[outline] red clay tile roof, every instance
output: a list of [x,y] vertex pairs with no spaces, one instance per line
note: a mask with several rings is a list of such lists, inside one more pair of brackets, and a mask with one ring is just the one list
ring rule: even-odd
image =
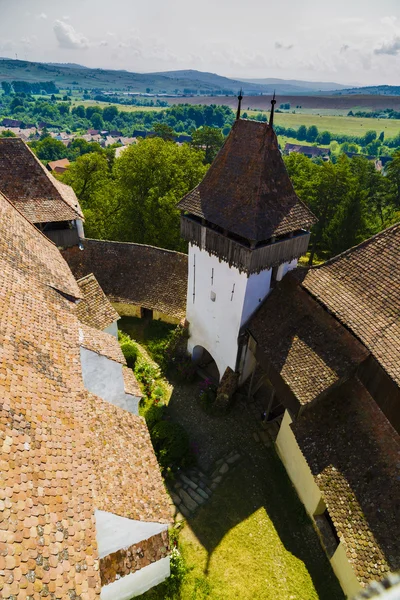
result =
[[354,333],[371,352],[376,359],[396,383],[400,385],[400,222],[366,241],[321,265],[309,270],[302,285],[310,293]]
[[83,243],[84,247],[83,251],[75,247],[63,251],[63,255],[77,279],[93,272],[110,301],[131,304],[159,311],[179,319],[185,318],[186,306],[188,260],[187,255],[180,253],[144,245],[137,244],[85,239]]
[[124,366],[123,369],[123,373],[125,388],[125,393],[138,397],[142,398],[143,394],[140,387],[138,382],[131,368]]
[[337,385],[354,373],[357,366],[370,354],[351,334],[304,291],[289,273],[276,287],[251,319],[247,327],[259,347],[302,405],[307,404],[328,391],[332,386]]
[[52,171],[54,170],[56,171],[61,168],[61,172],[62,172],[70,165],[70,161],[66,158],[62,159],[61,159],[53,161],[48,161],[48,165]]
[[375,579],[381,579],[389,572],[400,569],[400,541],[399,537],[400,509],[400,438],[364,387],[356,378],[334,391],[314,406],[307,408],[292,426],[296,438],[322,492],[324,500],[339,536],[345,546],[347,557],[361,583],[365,584]]
[[119,315],[111,305],[95,277],[92,273],[82,278],[77,281],[83,298],[77,306],[76,313],[80,321],[88,326],[103,330],[120,318]]
[[259,242],[304,228],[309,229],[316,221],[315,217],[296,195],[281,157],[275,133],[269,124],[241,119],[235,122],[227,139],[201,183],[180,201],[178,208],[205,219],[210,222],[247,239]]
[[72,274],[53,245],[0,195],[1,218],[0,223],[0,398],[0,594],[3,598],[54,597],[65,599],[79,596],[82,600],[99,599],[100,581],[94,512],[97,507],[121,516],[150,521],[169,522],[169,506],[146,426],[143,420],[88,393],[84,387],[79,356],[79,323],[72,303],[48,285],[48,280],[57,277],[63,280],[65,289],[73,291],[77,286]]
[[[0,192],[0,222],[3,226],[1,230],[0,245],[0,255],[3,259],[11,264],[13,268],[21,272],[25,275],[75,298],[82,298],[82,293],[56,246],[35,228],[31,228],[28,220],[21,214],[17,212],[12,203],[7,200]],[[30,229],[30,235],[26,235],[26,227]]]
[[55,179],[35,156],[27,145],[19,138],[0,138],[0,190],[24,215],[32,223],[59,222],[84,218],[78,201],[72,188]]
[[127,364],[118,341],[114,336],[81,323],[79,325],[79,342],[82,347],[104,356],[116,362]]

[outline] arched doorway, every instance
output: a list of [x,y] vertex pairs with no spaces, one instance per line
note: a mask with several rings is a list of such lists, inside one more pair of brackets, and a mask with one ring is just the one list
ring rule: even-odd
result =
[[210,379],[213,383],[218,384],[220,380],[220,375],[218,367],[215,360],[212,356],[203,346],[198,345],[193,348],[192,354],[192,358],[198,367],[201,374]]

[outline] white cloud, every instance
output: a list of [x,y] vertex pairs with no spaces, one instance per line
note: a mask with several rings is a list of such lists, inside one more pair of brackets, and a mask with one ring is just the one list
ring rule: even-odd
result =
[[72,25],[64,22],[60,20],[56,20],[53,27],[54,32],[58,42],[58,44],[61,48],[72,49],[85,49],[89,47],[89,43],[87,39],[83,35],[76,31]]
[[400,36],[398,35],[397,35],[389,42],[382,44],[380,48],[375,49],[374,52],[377,55],[390,55],[395,56],[399,54],[400,50]]
[[47,15],[46,14],[42,12],[43,13],[41,13],[38,15],[37,16],[38,19],[45,20],[47,19]]
[[293,48],[295,46],[292,44],[285,44],[277,41],[276,43],[275,41],[275,48],[279,50],[280,49],[285,50],[289,50]]

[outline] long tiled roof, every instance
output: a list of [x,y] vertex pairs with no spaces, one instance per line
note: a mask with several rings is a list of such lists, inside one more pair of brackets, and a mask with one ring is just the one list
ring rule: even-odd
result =
[[88,274],[93,273],[107,296],[113,302],[117,302],[137,305],[142,307],[159,311],[180,319],[184,318],[186,309],[187,277],[188,263],[187,255],[180,253],[144,245],[86,239],[83,244],[85,250],[80,250],[76,247],[63,251],[63,255],[75,276],[79,278]]
[[347,557],[360,582],[364,584],[376,579],[382,579],[388,571],[394,571],[400,569],[400,543],[398,534],[400,519],[400,438],[358,379],[353,379],[334,391],[327,397],[305,411],[292,427],[301,449],[314,475],[338,534],[345,546]]
[[317,219],[297,197],[281,157],[275,132],[268,124],[254,121],[240,119],[235,122],[225,143],[201,183],[184,197],[178,205],[180,209],[195,215],[249,240],[262,241],[304,228],[308,229]]
[[79,289],[70,271],[60,256],[56,259],[56,248],[0,195],[1,218],[0,223],[0,398],[0,586],[2,599],[44,597],[94,599],[100,597],[100,581],[94,512],[97,507],[121,516],[148,521],[169,522],[169,507],[147,429],[143,420],[88,393],[83,384],[80,358],[79,323],[71,301],[47,282],[58,278],[64,282],[64,289],[73,292]]
[[119,319],[119,315],[112,306],[100,286],[94,275],[92,273],[78,280],[78,284],[83,297],[79,303],[76,310],[79,320],[88,326],[103,330]]
[[79,342],[82,347],[104,356],[116,362],[123,364],[126,362],[120,346],[117,339],[114,336],[92,327],[79,323]]
[[25,217],[33,223],[56,222],[83,219],[83,215],[75,194],[71,187],[60,182],[51,175],[23,141],[19,138],[0,138],[0,191],[23,213]]
[[400,222],[375,236],[318,267],[310,269],[303,282],[303,287],[309,292],[354,333],[358,337],[397,384],[400,384]]
[[257,342],[258,347],[281,376],[301,404],[306,404],[317,398],[342,381],[350,376],[369,353],[354,337],[301,288],[297,281],[289,273],[276,287],[247,325],[248,329]]

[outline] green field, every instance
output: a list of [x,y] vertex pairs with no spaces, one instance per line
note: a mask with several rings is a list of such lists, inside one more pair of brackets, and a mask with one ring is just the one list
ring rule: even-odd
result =
[[[384,130],[386,138],[394,137],[400,133],[400,120],[390,119],[372,119],[342,116],[318,115],[299,113],[278,113],[275,117],[275,124],[280,125],[287,128],[291,127],[297,130],[302,124],[308,127],[315,124],[320,132],[327,130],[333,134],[342,134],[346,135],[363,136],[367,130],[375,130],[378,134]],[[246,111],[250,115],[256,115],[258,111]]]
[[98,106],[103,109],[108,106],[112,105],[117,107],[119,111],[124,112],[147,111],[158,111],[163,110],[163,107],[155,106],[141,106],[125,105],[117,104],[110,102],[104,102],[92,100],[81,100],[77,99],[73,100],[71,105],[72,107],[82,105],[86,107],[93,106]]

